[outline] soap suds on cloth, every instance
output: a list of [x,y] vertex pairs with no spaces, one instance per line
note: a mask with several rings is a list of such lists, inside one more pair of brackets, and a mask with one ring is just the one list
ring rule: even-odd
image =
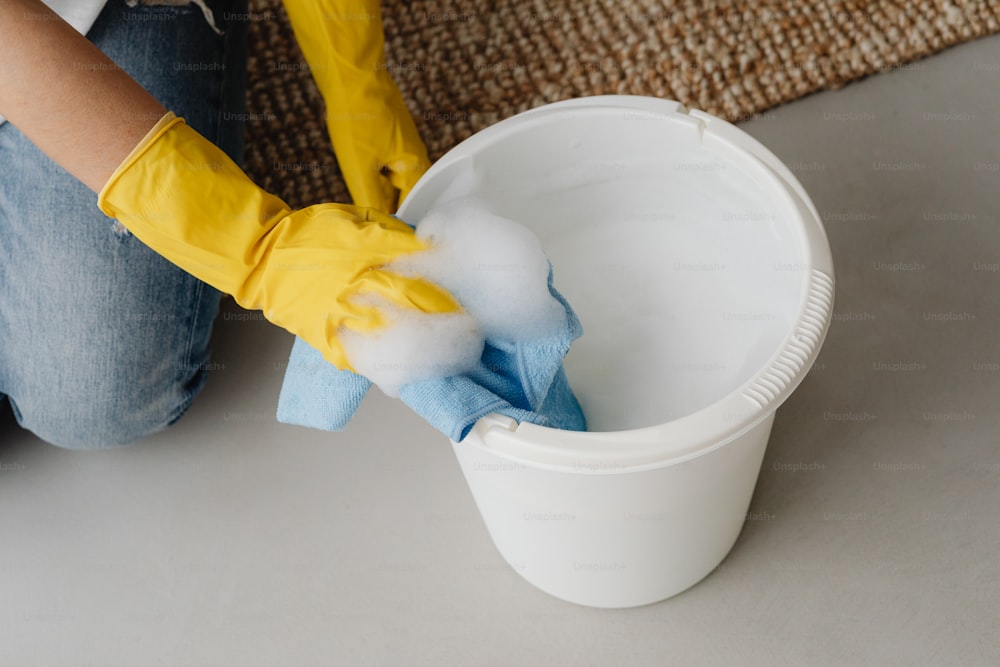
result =
[[552,295],[548,287],[549,264],[537,236],[525,226],[497,214],[476,198],[464,197],[444,203],[429,212],[416,226],[416,235],[430,246],[427,250],[398,259],[386,268],[403,275],[424,277],[450,291],[467,312],[445,315],[406,311],[386,304],[382,306],[394,323],[381,333],[365,335],[345,330],[339,335],[352,366],[390,396],[397,397],[402,385],[435,378],[453,376],[472,370],[479,363],[486,339],[519,343],[556,335],[566,327],[566,310]]

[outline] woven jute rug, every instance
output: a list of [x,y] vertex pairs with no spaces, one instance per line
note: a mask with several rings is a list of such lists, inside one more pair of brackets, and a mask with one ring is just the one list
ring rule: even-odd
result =
[[[896,69],[944,48],[1000,30],[1000,0],[702,0],[527,0],[520,2],[457,0],[434,2],[383,1],[387,67],[399,84],[433,160],[478,130],[521,111],[562,99],[601,94],[638,94],[669,98],[739,123],[771,107],[873,74]],[[296,207],[324,201],[350,201],[324,127],[322,104],[279,0],[251,0],[249,83],[246,163],[248,172],[261,185]]]

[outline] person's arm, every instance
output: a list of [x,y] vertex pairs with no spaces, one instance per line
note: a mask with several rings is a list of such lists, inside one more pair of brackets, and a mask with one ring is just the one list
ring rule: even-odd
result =
[[165,113],[166,109],[125,72],[39,0],[1,0],[0,5],[0,113],[52,159],[94,191],[99,192],[116,168]]
[[333,204],[316,205],[295,212],[279,198],[259,188],[224,152],[167,110],[88,41],[37,0],[0,0],[0,112],[35,144],[95,192],[99,210],[122,223],[136,238],[183,270],[233,297],[246,308],[263,310],[269,320],[302,337],[339,368],[351,368],[340,337],[347,330],[367,335],[386,326],[387,308],[396,307],[428,313],[457,313],[462,308],[448,292],[421,277],[397,275],[386,268],[397,257],[427,248],[408,225],[378,211]]

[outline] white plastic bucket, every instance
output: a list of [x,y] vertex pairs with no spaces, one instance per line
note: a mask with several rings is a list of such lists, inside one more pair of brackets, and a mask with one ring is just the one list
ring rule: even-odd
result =
[[436,203],[470,194],[486,201],[501,214],[531,227],[539,235],[555,269],[555,283],[580,316],[585,332],[565,360],[566,372],[588,418],[588,433],[566,432],[489,415],[454,450],[495,546],[513,569],[538,588],[567,601],[598,607],[628,607],[660,601],[685,590],[711,572],[728,553],[742,528],[777,407],[795,390],[817,356],[829,323],[833,299],[833,267],[829,247],[818,213],[793,175],[772,153],[733,125],[670,101],[642,97],[604,96],[561,102],[525,112],[479,132],[449,152],[420,180],[399,212],[402,219],[417,220]]

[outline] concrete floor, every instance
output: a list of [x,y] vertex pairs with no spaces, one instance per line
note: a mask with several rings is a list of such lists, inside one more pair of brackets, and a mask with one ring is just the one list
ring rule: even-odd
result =
[[215,342],[217,368],[205,392],[178,426],[129,449],[80,454],[47,447],[0,416],[0,591],[0,665],[508,665],[512,664],[637,665],[988,665],[1000,661],[1000,521],[1000,344],[996,337],[1000,312],[1000,119],[994,98],[1000,83],[1000,37],[991,37],[847,87],[789,104],[742,125],[795,170],[826,220],[839,275],[835,321],[818,364],[779,413],[745,529],[726,561],[702,583],[666,602],[631,610],[603,611],[566,604],[532,588],[502,561],[490,542],[447,442],[397,402],[371,394],[345,434],[329,434],[276,424],[273,413],[291,337],[230,307],[219,318]]

